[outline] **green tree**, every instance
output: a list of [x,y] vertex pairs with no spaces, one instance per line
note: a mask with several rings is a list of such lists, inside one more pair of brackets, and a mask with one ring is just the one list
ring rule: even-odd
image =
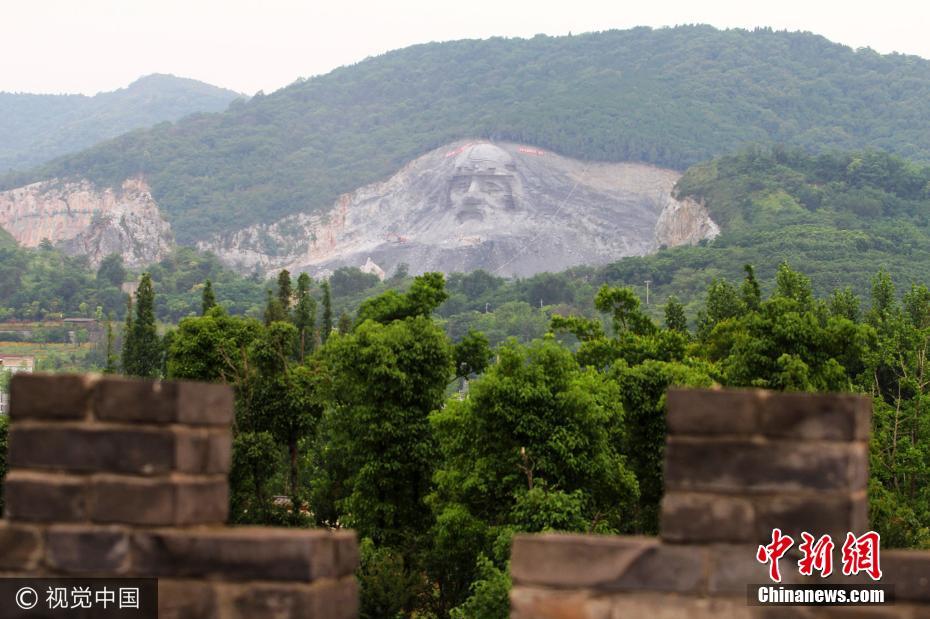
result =
[[279,273],[277,280],[277,298],[285,314],[288,315],[290,310],[293,294],[292,284],[289,271],[285,269]]
[[118,254],[111,254],[104,257],[99,266],[96,275],[96,282],[100,285],[112,286],[118,288],[122,286],[126,278],[126,272],[122,257]]
[[665,307],[665,327],[670,330],[674,330],[683,333],[688,333],[687,319],[685,313],[684,307],[675,296],[670,296],[667,301]]
[[115,349],[114,336],[112,322],[112,316],[108,314],[106,322],[106,351],[105,366],[103,370],[103,374],[115,374],[117,371],[117,357],[115,353]]
[[471,383],[467,399],[451,399],[444,408],[431,414],[430,421],[440,448],[441,464],[434,477],[435,488],[429,500],[437,516],[433,531],[432,570],[448,609],[463,602],[477,573],[479,552],[493,557],[495,542],[516,530],[533,531],[552,529],[607,532],[627,531],[638,500],[638,485],[619,447],[625,442],[626,425],[617,385],[591,368],[582,369],[569,351],[549,338],[524,347],[511,341],[498,349],[498,361]]
[[470,376],[479,374],[486,369],[491,359],[492,355],[487,337],[482,333],[470,329],[459,343],[455,344],[454,349],[455,375],[459,377],[466,378]]
[[216,306],[216,298],[213,290],[212,283],[208,278],[204,284],[204,288],[202,293],[201,310],[201,315],[205,315],[212,308]]
[[287,313],[282,305],[279,297],[274,295],[270,289],[266,291],[266,303],[264,313],[264,322],[267,327],[275,322],[282,322],[287,321],[288,317]]
[[131,376],[146,377],[156,377],[160,375],[163,355],[162,343],[157,333],[154,312],[154,294],[150,274],[143,274],[136,292],[135,315],[131,322],[127,322],[127,331],[124,337],[122,361],[124,373]]
[[324,281],[321,285],[323,295],[322,300],[323,310],[321,330],[321,339],[322,343],[326,343],[333,330],[333,314],[330,287],[329,281]]
[[316,320],[316,302],[310,294],[310,277],[305,273],[301,273],[297,282],[297,302],[294,312],[294,323],[298,330],[299,338],[299,356],[302,362],[307,351],[313,351],[313,336]]

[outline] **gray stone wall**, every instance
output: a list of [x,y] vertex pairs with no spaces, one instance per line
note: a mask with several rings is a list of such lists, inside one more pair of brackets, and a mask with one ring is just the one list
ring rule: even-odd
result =
[[48,577],[154,577],[159,579],[159,617],[209,618],[300,617],[351,619],[358,616],[358,592],[354,573],[359,561],[355,534],[345,531],[223,526],[228,514],[228,474],[231,463],[232,392],[227,386],[135,380],[116,377],[31,375],[19,374],[12,379],[9,448],[9,471],[5,481],[6,520],[0,521],[0,575]]
[[[883,575],[880,584],[893,586],[897,603],[879,607],[760,607],[747,604],[747,584],[769,584],[768,567],[756,561],[757,546],[771,542],[772,529],[778,527],[796,543],[780,563],[783,584],[875,584],[865,575],[842,577],[839,552],[848,530],[860,535],[868,529],[866,489],[871,408],[868,398],[848,395],[783,394],[760,391],[673,390],[668,393],[668,434],[665,457],[666,494],[662,506],[659,538],[545,534],[516,537],[510,566],[514,585],[511,595],[512,619],[727,618],[930,618],[930,552],[882,550],[880,558]],[[797,563],[802,530],[817,537],[830,533],[835,544],[833,576],[800,576]]]

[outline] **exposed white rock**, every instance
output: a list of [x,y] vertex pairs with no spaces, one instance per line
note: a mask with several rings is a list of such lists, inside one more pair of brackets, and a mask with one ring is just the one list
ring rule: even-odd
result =
[[171,249],[173,241],[170,225],[163,219],[146,183],[141,179],[127,179],[118,190],[98,188],[88,181],[66,182],[55,180],[36,183],[0,193],[0,225],[14,237],[21,246],[36,247],[46,238],[70,255],[87,255],[94,266],[110,253],[119,253],[130,267],[142,267],[161,260]]
[[227,263],[246,271],[257,268],[268,273],[284,268],[318,276],[341,266],[356,266],[367,259],[389,272],[407,262],[412,274],[435,270],[448,272],[484,269],[502,275],[527,275],[585,264],[604,264],[626,256],[650,254],[660,247],[692,243],[720,232],[701,204],[677,200],[671,195],[680,173],[643,164],[582,162],[529,146],[475,140],[457,142],[433,151],[409,163],[389,179],[343,194],[327,214],[298,214],[269,225],[254,226],[199,243],[199,248],[212,251]]
[[384,270],[380,267],[368,256],[366,263],[360,267],[360,271],[364,273],[372,274],[376,275],[382,282],[385,278],[385,274]]

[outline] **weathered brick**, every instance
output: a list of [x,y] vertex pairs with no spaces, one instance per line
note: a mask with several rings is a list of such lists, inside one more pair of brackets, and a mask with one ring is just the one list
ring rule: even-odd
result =
[[94,398],[94,412],[97,418],[103,420],[145,422],[155,424],[167,424],[177,422],[177,388],[175,383],[126,377],[108,376],[103,378],[96,384]]
[[306,581],[334,576],[335,570],[335,547],[330,532],[314,530],[301,531],[255,527],[242,528],[138,531],[133,535],[132,546],[134,571],[143,576],[202,577],[213,577],[230,580],[253,580]]
[[354,574],[358,568],[360,562],[359,549],[356,532],[352,531],[336,531],[332,533],[332,537],[335,548],[335,563],[333,572],[333,576],[337,577],[348,576]]
[[748,542],[754,540],[755,526],[755,514],[752,502],[746,498],[715,494],[693,493],[670,491],[662,499],[660,534],[663,540],[682,543],[713,542]]
[[69,574],[93,573],[98,574],[124,574],[128,566],[128,558],[129,544],[126,532],[119,529],[78,525],[52,525],[45,534],[46,561],[48,566],[57,571]]
[[182,424],[220,426],[231,426],[233,417],[233,391],[228,385],[187,382],[177,382],[176,386],[177,390],[177,421]]
[[513,586],[510,592],[510,619],[611,619],[612,600],[609,596],[595,595],[588,591],[566,590],[555,590],[523,586]]
[[216,587],[213,583],[202,581],[159,579],[158,584],[158,619],[201,619],[219,616]]
[[231,465],[232,443],[231,429],[175,429],[176,439],[175,470],[186,473],[199,474],[228,473]]
[[654,538],[632,537],[589,536],[569,534],[541,534],[537,535],[518,535],[514,537],[511,556],[511,574],[514,584],[533,585],[571,587],[595,587],[616,582],[639,556],[660,543]]
[[5,503],[6,517],[11,520],[17,520],[43,522],[73,522],[86,520],[89,514],[86,481],[81,477],[13,470],[7,474],[5,481]]
[[704,548],[698,545],[681,545],[659,544],[645,550],[633,561],[616,581],[611,583],[601,583],[598,588],[607,589],[700,593],[706,586],[705,577],[707,556]]
[[668,431],[670,435],[739,435],[748,436],[758,432],[758,416],[761,402],[766,393],[758,390],[737,390],[677,389],[673,388],[667,392],[667,417]]
[[226,476],[211,478],[187,480],[180,481],[174,484],[174,516],[173,523],[179,525],[202,524],[223,524],[228,517],[229,497],[229,488]]
[[[758,544],[717,544],[708,546],[710,560],[708,584],[709,594],[746,595],[746,587],[750,584],[760,584],[769,582],[769,565],[758,562],[756,558]],[[796,584],[804,582],[804,577],[799,574],[796,557],[786,555],[779,563],[783,584]]]
[[22,570],[31,571],[36,568],[42,556],[42,540],[40,528],[0,521],[0,571],[11,570]]
[[358,594],[357,585],[354,578],[348,578],[339,581],[327,579],[311,583],[291,584],[263,584],[226,585],[222,586],[223,596],[230,602],[223,606],[230,609],[229,618],[234,619],[251,619],[255,617],[307,617],[313,619],[355,619],[358,615]]
[[723,439],[688,439],[669,437],[666,449],[665,482],[668,489],[726,493],[759,492],[787,492],[809,490],[861,491],[866,488],[868,453],[864,443],[764,442]]
[[20,426],[15,424],[11,427],[9,442],[9,461],[11,468],[48,468],[75,471],[96,471],[120,473],[155,474],[172,471],[175,459],[175,443],[173,433],[169,430],[97,428],[92,427],[39,425]]
[[96,476],[91,485],[91,518],[94,522],[105,523],[119,523],[143,525],[170,525],[174,523],[175,505],[175,485],[167,478],[139,478],[119,476]]
[[903,601],[913,601],[930,605],[930,552],[919,551],[895,550],[882,552],[880,556],[880,564],[883,571],[883,577],[880,584],[894,585],[896,599]]
[[222,524],[228,516],[228,483],[224,477],[192,478],[178,476],[151,478],[100,475],[94,477],[91,488],[91,520],[102,523],[119,523],[156,526],[202,524]]
[[91,376],[77,375],[55,375],[39,373],[18,373],[12,377],[10,388],[10,416],[12,420],[35,419],[83,419],[89,415],[90,392],[89,385],[93,380]]
[[871,427],[871,401],[867,396],[845,394],[773,393],[763,399],[759,417],[759,429],[762,434],[771,438],[781,438],[805,441],[810,440],[867,441]]
[[818,538],[825,534],[830,534],[835,542],[841,544],[847,531],[865,532],[868,528],[868,506],[865,492],[853,493],[826,493],[781,495],[758,497],[754,499],[756,518],[756,528],[752,537],[746,541],[758,543],[767,543],[771,541],[771,532],[776,527],[800,543],[800,532],[805,531]]

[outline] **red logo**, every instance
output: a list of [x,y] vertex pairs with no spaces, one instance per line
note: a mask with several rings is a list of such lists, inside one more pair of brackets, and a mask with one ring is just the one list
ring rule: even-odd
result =
[[[877,582],[882,576],[880,565],[880,535],[872,530],[858,537],[849,531],[842,547],[842,573],[847,576],[856,575],[863,571]],[[821,577],[827,577],[833,573],[833,553],[835,546],[830,535],[823,535],[818,539],[808,532],[801,532],[802,541],[797,548],[803,553],[798,565],[800,574],[804,576],[812,576],[815,571],[819,572]],[[794,540],[776,527],[772,532],[772,541],[767,545],[759,545],[756,557],[761,564],[769,564],[770,579],[775,582],[781,582],[781,574],[778,562],[794,544]]]
[[852,532],[847,533],[846,540],[842,548],[842,571],[844,575],[855,575],[862,571],[868,574],[872,580],[879,580],[882,576],[879,557],[880,543],[880,535],[872,530],[857,538]]
[[793,546],[794,540],[789,536],[783,536],[780,529],[777,528],[772,531],[772,542],[768,545],[758,547],[756,558],[761,564],[770,563],[770,577],[773,582],[781,582],[781,576],[778,564],[778,560]]

